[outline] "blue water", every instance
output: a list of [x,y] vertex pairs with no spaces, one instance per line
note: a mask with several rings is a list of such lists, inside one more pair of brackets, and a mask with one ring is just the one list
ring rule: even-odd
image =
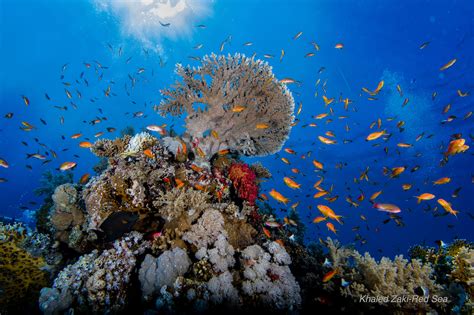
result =
[[[98,160],[87,150],[78,147],[77,143],[87,137],[94,141],[94,133],[105,131],[103,137],[116,138],[122,128],[131,125],[138,131],[150,124],[167,124],[182,132],[182,119],[162,118],[153,111],[153,105],[160,102],[159,90],[168,86],[175,80],[174,65],[178,63],[198,65],[190,56],[218,53],[222,42],[231,35],[231,39],[224,47],[223,54],[239,52],[263,58],[264,53],[274,55],[269,61],[277,78],[290,77],[302,82],[301,86],[289,85],[297,104],[303,102],[303,108],[285,146],[296,151],[296,156],[282,152],[263,158],[250,158],[249,162],[260,161],[272,171],[274,177],[261,186],[266,195],[272,187],[298,204],[298,213],[307,226],[305,239],[309,242],[335,235],[322,223],[316,225],[310,222],[319,214],[316,205],[329,203],[322,198],[313,200],[313,184],[323,175],[326,190],[333,184],[333,194],[340,198],[329,206],[345,218],[343,226],[336,223],[338,239],[344,243],[352,243],[357,233],[368,241],[364,244],[356,242],[357,247],[371,252],[376,256],[403,253],[412,245],[424,242],[431,245],[440,238],[446,242],[458,237],[473,240],[473,140],[473,117],[463,121],[464,114],[473,110],[474,78],[474,4],[473,0],[455,1],[328,1],[202,1],[198,17],[191,16],[167,27],[158,25],[141,34],[139,29],[131,32],[123,18],[128,16],[127,7],[108,11],[99,5],[110,1],[73,1],[5,0],[0,2],[0,105],[0,157],[11,165],[8,169],[0,168],[0,177],[8,180],[0,185],[1,215],[25,219],[21,205],[35,210],[42,199],[33,195],[42,173],[47,170],[55,171],[63,161],[78,161],[73,175],[76,181],[85,173],[93,173],[92,167]],[[383,190],[377,201],[397,204],[400,208],[405,227],[397,227],[393,221],[383,224],[388,215],[372,209],[368,199],[377,190]],[[446,166],[438,166],[451,135],[459,132],[471,148],[465,153],[451,157]],[[336,114],[318,121],[311,117],[328,111],[322,100],[322,85],[325,80],[327,97],[351,99],[350,112],[344,112],[342,102],[330,104]],[[380,140],[367,143],[364,138],[376,129],[369,129],[369,125],[379,118],[392,136],[388,143]],[[437,198],[447,199],[460,212],[458,216],[433,216]],[[56,152],[59,156],[44,166],[40,160],[26,159],[26,153],[47,152],[34,138]],[[293,178],[304,187],[296,192],[283,184],[283,177],[293,175],[290,168],[297,168],[302,172]],[[406,166],[407,170],[397,179],[390,179],[382,173],[384,167]],[[361,88],[375,89],[381,79],[386,83],[375,101],[369,101]],[[316,138],[329,130],[335,133],[338,142],[334,145],[324,145]],[[435,193],[436,199],[418,204],[413,196],[425,192]],[[355,200],[363,190],[365,198],[358,208],[350,207],[345,198],[349,195]],[[370,182],[353,183],[368,165]],[[445,176],[451,177],[451,184],[433,187],[432,181]],[[314,172],[313,158],[325,164],[325,172]],[[454,57],[457,64],[442,73],[439,68]],[[23,120],[37,127],[29,132],[19,130]],[[399,141],[414,144],[414,148],[396,148]],[[97,117],[107,117],[106,121],[94,125],[88,124]],[[283,210],[289,209],[270,199],[271,206]],[[412,183],[413,188],[406,192],[401,189],[403,183]],[[450,114],[457,117],[453,122],[441,124]],[[177,35],[170,31],[175,26],[186,30]],[[402,87],[404,96],[400,97],[395,89],[396,83]],[[402,120],[406,122],[402,133],[395,125]],[[441,112],[447,103],[452,105],[447,115]],[[450,196],[457,187],[462,187],[457,198]],[[471,94],[462,98],[457,95],[457,89]],[[25,107],[21,95],[29,97],[30,105]],[[84,133],[78,141],[69,137],[76,133]],[[426,137],[416,143],[415,138],[423,131]],[[132,90],[129,74],[138,81]],[[334,167],[338,162],[347,163],[341,170]],[[335,43],[344,43],[344,48],[340,50],[334,48]],[[109,85],[112,92],[108,98],[103,94]],[[64,88],[73,93],[73,98],[68,100]],[[424,50],[418,49],[423,42],[431,42]],[[8,112],[15,113],[12,119],[2,118]],[[145,112],[143,117],[133,117],[133,112]],[[320,46],[320,51],[313,50],[312,40]],[[291,165],[283,164],[281,157],[289,158]],[[411,100],[406,107],[401,106],[407,96]],[[283,61],[279,61],[281,48],[285,50]],[[116,128],[116,132],[106,132],[107,126]],[[315,57],[304,57],[307,52],[315,52]],[[317,123],[318,127],[302,127],[310,123]],[[79,79],[82,72],[89,86]],[[313,152],[309,158],[300,159],[309,151]],[[53,106],[68,106],[67,112]],[[417,172],[409,171],[416,165],[421,166]],[[301,38],[292,39],[301,30]],[[351,139],[351,143],[343,144],[343,139]],[[382,150],[386,145],[389,149],[388,155]],[[140,74],[136,73],[140,67],[146,70]],[[437,97],[432,101],[432,92],[437,92]],[[70,82],[73,86],[64,86],[62,82]],[[359,233],[351,230],[360,225]],[[334,121],[326,125],[326,118]],[[78,106],[74,110],[71,101]]]

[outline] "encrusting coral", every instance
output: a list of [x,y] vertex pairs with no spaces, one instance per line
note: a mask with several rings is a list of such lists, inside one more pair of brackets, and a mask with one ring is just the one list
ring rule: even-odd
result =
[[[237,54],[233,56],[218,56],[213,54],[203,57],[201,66],[197,68],[185,67],[178,64],[175,72],[182,78],[183,82],[176,82],[172,89],[163,90],[164,99],[156,109],[164,116],[168,114],[175,115],[187,113],[186,122],[187,134],[192,137],[191,142],[196,143],[196,148],[200,148],[208,160],[215,154],[222,150],[230,149],[245,155],[267,155],[279,151],[289,134],[293,120],[294,100],[286,85],[280,82],[274,77],[271,67],[265,62]],[[203,107],[198,106],[203,103]]]

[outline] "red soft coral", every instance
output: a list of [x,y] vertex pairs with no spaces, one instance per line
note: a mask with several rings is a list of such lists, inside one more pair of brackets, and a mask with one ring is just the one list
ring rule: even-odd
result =
[[256,181],[256,176],[252,169],[246,164],[242,163],[234,163],[229,169],[229,176],[237,193],[239,197],[249,202],[250,205],[254,205],[256,199],[258,195],[258,187]]

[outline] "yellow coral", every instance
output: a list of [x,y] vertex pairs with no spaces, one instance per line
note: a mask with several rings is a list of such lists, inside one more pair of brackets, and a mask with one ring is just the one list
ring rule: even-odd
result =
[[32,299],[36,301],[40,289],[48,285],[48,278],[46,273],[40,269],[46,264],[42,257],[34,257],[20,246],[21,241],[24,239],[25,235],[22,231],[18,231],[14,229],[6,232],[3,225],[1,235],[4,236],[8,235],[10,237],[0,239],[0,287],[2,291],[0,295],[0,310],[13,308],[24,304],[26,298]]

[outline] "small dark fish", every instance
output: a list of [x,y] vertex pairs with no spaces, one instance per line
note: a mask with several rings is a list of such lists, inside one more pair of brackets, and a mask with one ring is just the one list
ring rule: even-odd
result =
[[420,50],[425,49],[430,43],[430,41],[428,41],[423,43],[419,46],[419,48]]
[[457,188],[453,191],[452,196],[453,198],[457,198],[459,195],[460,190],[461,192],[462,187],[459,187]]
[[40,121],[45,125],[47,125],[47,123],[44,119],[40,118]]
[[170,23],[164,23],[160,21],[159,20],[160,25],[164,27],[169,27],[170,25]]
[[411,169],[411,171],[412,173],[418,170],[420,167],[421,166],[417,165],[415,166]]
[[5,113],[4,118],[11,119],[14,115],[14,113],[10,112],[6,114]]
[[0,178],[0,183],[4,183],[9,181],[5,178]]
[[47,100],[51,100],[50,96],[46,93],[45,92],[45,97]]

